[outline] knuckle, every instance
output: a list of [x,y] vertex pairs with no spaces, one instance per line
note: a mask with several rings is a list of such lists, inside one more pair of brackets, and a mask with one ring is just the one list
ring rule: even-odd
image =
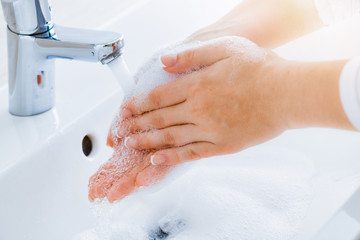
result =
[[129,127],[128,128],[128,131],[131,132],[133,132],[137,130],[138,126],[138,120],[139,122],[138,118],[134,118],[136,119],[130,119],[125,122],[125,126]]
[[189,160],[193,160],[200,159],[201,157],[199,153],[194,149],[190,147],[187,151],[186,154],[186,158]]
[[150,147],[149,144],[150,143],[152,142],[150,140],[149,142],[149,137],[145,134],[143,135],[137,139],[137,144],[140,149],[142,149]]
[[159,116],[154,116],[152,120],[152,125],[153,123],[154,127],[163,127],[165,125],[165,121],[163,117],[158,115]]
[[194,50],[190,50],[186,52],[183,56],[183,61],[184,65],[188,65],[192,63],[195,59],[195,52]]
[[123,120],[119,126],[117,130],[118,137],[125,137],[129,135],[131,133],[136,131],[136,127],[134,125],[134,120]]
[[165,145],[167,145],[172,146],[176,144],[176,141],[174,135],[169,131],[165,131],[163,135],[163,140]]
[[177,150],[172,150],[171,155],[173,157],[175,165],[176,164],[181,163],[187,160],[182,158],[185,158],[182,155],[184,154],[181,154],[181,150],[175,149]]
[[144,131],[149,129],[152,128],[152,122],[151,115],[147,114],[145,114],[138,117],[133,124],[136,131]]
[[161,101],[161,97],[157,94],[155,93],[157,92],[152,92],[150,93],[149,93],[148,97],[150,105],[155,107],[160,106]]

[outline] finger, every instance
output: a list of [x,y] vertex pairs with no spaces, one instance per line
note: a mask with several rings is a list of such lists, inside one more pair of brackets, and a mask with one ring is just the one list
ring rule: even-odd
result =
[[114,118],[112,122],[108,133],[107,140],[107,145],[110,147],[115,148],[113,147],[121,142],[118,141],[118,137],[116,136],[116,132],[120,125],[122,121],[118,113]]
[[190,123],[190,118],[186,113],[184,103],[179,104],[165,108],[160,109],[140,115],[138,117],[126,119],[121,123],[117,133],[119,137],[124,137],[137,132],[146,131],[152,129],[160,129],[169,127],[177,125]]
[[158,109],[175,105],[185,101],[187,97],[186,95],[187,93],[187,81],[182,81],[179,79],[174,81],[167,84],[162,85],[155,88],[148,94],[143,94],[137,97],[130,98],[127,102],[124,103],[120,112],[120,116],[124,119],[128,118],[134,115],[139,115],[151,111]]
[[118,118],[120,118],[116,116],[113,120],[109,129],[109,132],[108,133],[106,145],[112,148],[114,147],[115,143],[114,144],[113,128],[119,121]]
[[173,166],[153,166],[151,165],[138,174],[136,178],[136,186],[138,187],[145,186],[149,186],[154,184],[160,181],[172,170]]
[[133,175],[122,179],[115,184],[110,190],[107,196],[109,202],[111,203],[115,201],[119,200],[132,193],[135,189],[135,181],[136,177],[137,176]]
[[106,178],[104,177],[101,179],[99,179],[89,184],[89,199],[90,201],[94,201],[97,198],[104,198],[107,194],[112,185],[112,181],[109,181],[110,178]]
[[161,62],[165,65],[164,70],[170,73],[185,73],[198,68],[211,65],[214,63],[222,60],[229,57],[229,52],[227,51],[226,44],[222,44],[220,43],[211,43],[201,46],[197,48],[193,48],[176,54],[165,55],[161,57]]
[[126,138],[126,146],[129,148],[141,150],[150,149],[157,149],[167,147],[182,146],[190,143],[202,141],[207,141],[207,137],[205,133],[201,131],[198,127],[192,124],[188,124],[184,125],[181,125],[153,131],[132,135]]
[[[120,174],[122,176],[119,178],[117,178],[116,183],[114,183],[112,187],[109,190],[107,196],[109,202],[113,202],[117,200],[119,200],[132,193],[135,189],[135,183],[137,174],[142,171],[147,167],[151,165],[150,160],[149,162],[150,155],[148,154],[141,154],[137,155],[133,155],[133,162],[137,163],[128,171],[124,173]],[[134,161],[136,157],[138,161]]]
[[90,201],[94,201],[97,198],[104,198],[107,194],[109,190],[112,186],[114,181],[115,182],[120,178],[117,173],[116,169],[114,169],[114,164],[110,161],[109,161],[101,167],[99,169],[89,180],[89,197]]
[[107,193],[109,189],[103,187],[102,184],[96,184],[92,186],[90,191],[89,192],[89,198],[92,203],[95,199],[100,198],[100,199],[106,197]]
[[172,148],[161,150],[157,152],[151,156],[151,163],[154,165],[174,165],[189,161],[199,160],[199,159],[212,156],[214,151],[215,144],[208,142],[197,142],[199,143],[194,143],[184,146],[176,148]]
[[112,133],[112,129],[110,128],[107,138],[107,140],[106,145],[112,148],[114,147],[114,145]]
[[[147,165],[143,165],[142,161],[140,162],[138,161],[146,157],[142,154],[138,155],[131,155],[127,156],[127,160],[123,162],[123,151],[115,151],[111,159],[98,169],[98,171],[89,179],[89,196],[90,202],[97,198],[102,198],[106,197],[112,187],[119,181],[131,175],[133,171],[140,171]],[[145,164],[149,165],[148,160]]]

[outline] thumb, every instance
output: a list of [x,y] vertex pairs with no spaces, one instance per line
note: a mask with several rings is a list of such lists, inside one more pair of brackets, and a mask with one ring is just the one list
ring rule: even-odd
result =
[[185,73],[192,70],[203,67],[208,66],[220,61],[229,57],[229,52],[224,44],[218,44],[210,43],[212,44],[208,44],[195,48],[189,49],[179,53],[165,55],[161,56],[161,61],[164,66],[164,70],[170,73]]
[[112,129],[110,128],[107,138],[107,140],[106,145],[112,148],[113,148],[115,144],[114,143],[112,133]]

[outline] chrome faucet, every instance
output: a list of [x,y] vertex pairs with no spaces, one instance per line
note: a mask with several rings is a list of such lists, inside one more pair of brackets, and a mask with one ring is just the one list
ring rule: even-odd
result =
[[5,18],[8,25],[7,33],[8,51],[8,72],[9,102],[9,112],[14,115],[21,116],[30,116],[42,113],[51,109],[55,105],[54,78],[54,58],[61,58],[79,60],[93,62],[99,62],[106,64],[122,55],[124,44],[123,36],[118,33],[102,31],[76,29],[58,26],[53,24],[51,20],[51,8],[49,0],[1,0],[2,5]]

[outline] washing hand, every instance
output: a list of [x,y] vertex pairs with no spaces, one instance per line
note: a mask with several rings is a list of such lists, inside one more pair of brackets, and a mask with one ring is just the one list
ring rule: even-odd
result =
[[[123,108],[124,121],[119,131],[120,139],[115,138],[110,134],[107,143],[118,152],[124,148],[124,128],[130,128],[132,135],[127,142],[128,147],[138,150],[126,153],[131,161],[121,163],[121,168],[128,170],[118,172],[121,154],[115,154],[90,180],[89,200],[107,197],[112,202],[133,192],[137,187],[151,184],[162,179],[171,168],[167,166],[204,157],[234,152],[265,141],[279,135],[286,129],[307,126],[324,126],[353,129],[343,112],[338,95],[338,78],[345,61],[326,63],[297,63],[285,61],[269,51],[258,48],[255,50],[267,56],[256,61],[246,61],[240,47],[240,51],[229,51],[228,46],[220,45],[215,47],[208,45],[196,50],[181,53],[176,56],[163,56],[162,61],[167,67],[163,68],[170,73],[181,73],[202,67],[200,71],[195,72],[182,79],[160,87],[141,99],[133,99],[123,106],[128,105],[128,109]],[[205,41],[224,36],[245,36],[263,47],[274,47],[319,28],[322,24],[317,14],[313,0],[245,0],[224,17],[215,23],[198,31],[189,37],[188,41]],[[150,132],[139,134],[139,131],[149,131]]]
[[121,114],[126,120],[121,123],[118,133],[120,137],[124,131],[130,129],[131,133],[127,141],[127,147],[140,150],[149,149],[162,149],[153,154],[151,158],[153,165],[172,165],[188,161],[221,154],[233,153],[268,140],[280,134],[287,128],[288,124],[284,115],[284,104],[279,97],[287,93],[279,81],[277,68],[284,61],[272,52],[260,48],[246,39],[240,38],[223,38],[194,50],[190,50],[174,55],[161,57],[166,66],[165,70],[172,73],[183,73],[200,67],[201,69],[171,83],[158,87],[147,95],[131,99],[125,104]]
[[112,158],[97,171],[89,180],[89,198],[91,202],[98,198],[102,199],[106,197],[110,203],[121,199],[135,191],[138,187],[153,184],[162,179],[172,167],[166,166],[151,166],[149,159],[149,153],[145,151],[137,151],[129,149],[124,145],[124,140],[113,137],[110,130],[108,137],[107,145],[113,148],[114,152]]
[[217,155],[233,153],[269,140],[289,129],[313,126],[347,129],[354,129],[343,111],[339,95],[339,75],[346,61],[308,63],[287,61],[268,50],[261,49],[246,39],[233,37],[218,39],[202,46],[173,55],[163,56],[162,61],[165,66],[164,70],[171,73],[193,72],[179,79],[156,88],[148,94],[129,99],[122,107],[120,115],[123,119],[117,128],[117,134],[121,138],[113,137],[110,133],[108,144],[114,147],[115,151],[114,157],[97,172],[90,180],[90,200],[107,197],[111,202],[120,199],[134,191],[138,187],[152,184],[162,179],[174,165],[184,162]]
[[199,68],[201,69],[182,78],[156,88],[147,95],[131,99],[124,105],[120,115],[125,119],[119,127],[118,134],[122,134],[124,129],[130,129],[131,133],[127,141],[127,146],[136,150],[153,149],[161,149],[152,154],[151,159],[152,165],[174,165],[184,162],[217,155],[233,153],[269,140],[277,136],[287,129],[314,126],[319,126],[354,129],[343,112],[339,96],[338,83],[340,73],[345,61],[339,61],[319,63],[305,63],[286,61],[270,51],[262,49],[243,39],[239,38],[231,44],[226,39],[174,55],[163,56],[162,61],[165,66],[164,70],[173,73],[182,73]]

